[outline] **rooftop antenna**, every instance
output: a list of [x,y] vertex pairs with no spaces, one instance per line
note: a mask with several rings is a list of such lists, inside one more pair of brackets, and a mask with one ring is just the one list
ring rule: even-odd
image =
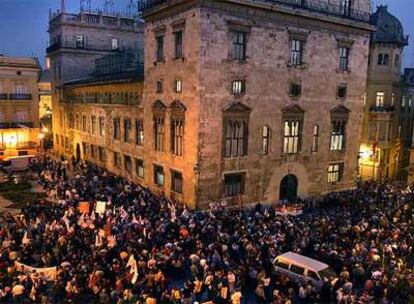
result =
[[91,0],[80,0],[80,10],[83,11],[91,11]]
[[113,0],[105,0],[104,7],[104,12],[107,13],[112,14],[114,11],[114,4]]

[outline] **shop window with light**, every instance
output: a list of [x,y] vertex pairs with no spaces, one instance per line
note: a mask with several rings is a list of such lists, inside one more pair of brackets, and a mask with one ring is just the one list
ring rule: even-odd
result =
[[312,145],[311,152],[314,153],[318,152],[319,150],[319,125],[315,124],[313,127]]
[[380,107],[380,108],[385,106],[385,93],[383,92],[376,92],[376,107]]
[[240,195],[244,193],[245,179],[245,174],[243,173],[237,173],[235,174],[225,174],[224,177],[224,196],[227,197],[234,197]]
[[164,173],[164,169],[162,166],[158,165],[154,165],[154,183],[159,186],[164,186],[165,178]]
[[268,125],[262,127],[262,155],[267,155],[269,154],[270,138],[270,129]]
[[135,133],[136,137],[135,140],[135,144],[138,146],[143,146],[144,140],[144,126],[143,119],[136,119],[135,122]]
[[145,173],[144,168],[144,161],[141,159],[135,159],[135,165],[136,175],[140,178],[144,178]]
[[172,170],[171,173],[171,189],[173,192],[181,194],[183,190],[183,182],[182,173],[177,171]]
[[302,133],[302,127],[304,112],[299,106],[293,105],[282,110],[282,130],[283,134],[282,141],[282,152],[286,154],[294,154],[300,152],[301,147]]
[[341,180],[343,173],[343,167],[344,167],[343,163],[337,163],[335,164],[330,164],[328,167],[328,183],[333,183],[338,182]]

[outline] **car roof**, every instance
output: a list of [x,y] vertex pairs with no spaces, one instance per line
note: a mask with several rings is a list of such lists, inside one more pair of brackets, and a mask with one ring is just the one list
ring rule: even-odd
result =
[[313,271],[316,272],[329,268],[329,265],[308,257],[292,252],[288,252],[278,256],[276,259],[277,261],[284,262],[288,264],[293,264]]

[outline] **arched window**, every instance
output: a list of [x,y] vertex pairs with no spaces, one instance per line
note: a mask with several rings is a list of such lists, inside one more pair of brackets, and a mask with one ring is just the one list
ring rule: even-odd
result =
[[184,129],[184,120],[186,108],[180,101],[176,100],[171,105],[171,154],[178,156],[183,156]]
[[165,106],[161,101],[157,100],[153,105],[153,125],[154,145],[154,149],[157,151],[164,151],[164,143],[165,129],[164,131],[165,125],[165,111],[166,107]]

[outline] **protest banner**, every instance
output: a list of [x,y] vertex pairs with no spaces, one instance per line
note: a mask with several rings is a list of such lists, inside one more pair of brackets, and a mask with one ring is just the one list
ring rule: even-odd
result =
[[84,214],[88,214],[89,212],[89,202],[83,201],[84,202],[79,202],[79,204],[78,209],[80,213]]
[[102,201],[97,201],[95,209],[95,212],[99,214],[104,214],[106,209],[106,202]]
[[19,262],[15,261],[15,266],[17,270],[25,273],[29,275],[34,273],[32,272],[34,272],[39,275],[39,276],[45,280],[49,281],[53,281],[56,279],[57,267],[38,268],[29,266]]

